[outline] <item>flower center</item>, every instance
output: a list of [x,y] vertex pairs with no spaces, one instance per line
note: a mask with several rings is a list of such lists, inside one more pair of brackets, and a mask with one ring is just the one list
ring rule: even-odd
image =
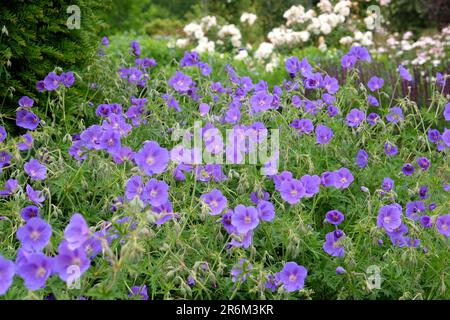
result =
[[46,269],[43,267],[39,267],[36,272],[36,276],[40,278],[44,277],[46,273]]
[[37,231],[35,230],[31,232],[30,237],[32,241],[35,241],[39,239],[40,237],[40,233]]
[[148,156],[146,159],[146,163],[149,165],[152,165],[154,162],[154,158],[152,156]]
[[289,281],[291,282],[295,282],[297,279],[297,275],[293,274],[292,273],[289,277]]
[[244,220],[246,224],[252,223],[251,222],[252,220],[250,216],[246,216]]

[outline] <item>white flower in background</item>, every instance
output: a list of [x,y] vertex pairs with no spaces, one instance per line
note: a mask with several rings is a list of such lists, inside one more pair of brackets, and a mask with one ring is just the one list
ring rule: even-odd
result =
[[391,0],[380,0],[379,2],[381,6],[386,6],[390,4]]
[[278,55],[274,55],[270,58],[272,59],[266,65],[265,70],[268,72],[273,72],[275,68],[279,65],[279,57]]
[[274,45],[271,43],[266,42],[262,42],[259,46],[257,50],[255,51],[254,56],[257,59],[264,60],[262,59],[267,59],[272,53],[274,49]]
[[344,45],[348,45],[348,46],[352,44],[353,40],[354,39],[350,36],[345,36],[343,37],[339,40],[340,45],[341,44]]
[[253,49],[253,48],[252,44],[248,43],[246,45],[246,50],[248,50],[248,51]]
[[251,26],[252,25],[254,24],[257,18],[256,14],[245,12],[241,15],[240,19],[241,23],[246,23]]
[[347,16],[350,14],[351,1],[345,0],[343,1],[339,1],[335,6],[333,10],[336,14],[346,17]]
[[325,42],[325,38],[322,36],[320,37],[319,38],[319,42],[318,49],[323,52],[325,52],[327,50],[327,46]]
[[181,38],[176,40],[175,45],[176,47],[183,48],[187,47],[189,43],[189,39],[185,38]]
[[204,33],[202,29],[202,26],[199,24],[192,22],[185,26],[183,30],[189,37],[192,37],[196,39],[201,39],[203,36],[204,38]]
[[371,31],[368,31],[364,33],[360,31],[356,31],[354,34],[354,38],[356,42],[357,41],[363,46],[371,46],[373,43],[373,35]]
[[206,37],[204,37],[200,39],[197,46],[194,50],[200,53],[207,52],[211,53],[215,51],[215,43],[212,41],[208,41],[210,40]]
[[226,37],[231,37],[231,42],[232,46],[237,48],[241,46],[241,38],[242,38],[240,30],[233,24],[229,24],[221,27],[218,32],[218,37],[223,40]]
[[238,54],[234,56],[234,59],[237,60],[241,61],[248,57],[248,53],[247,50],[243,49],[241,50],[240,50]]
[[320,0],[317,6],[319,8],[321,12],[327,13],[331,13],[333,9],[333,7],[330,1],[328,0]]
[[215,16],[206,16],[201,19],[201,24],[202,28],[206,31],[210,30],[211,28],[217,26],[217,20]]

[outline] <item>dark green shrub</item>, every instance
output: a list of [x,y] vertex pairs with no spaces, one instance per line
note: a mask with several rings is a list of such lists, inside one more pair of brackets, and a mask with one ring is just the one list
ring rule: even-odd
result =
[[[23,94],[38,99],[38,93],[35,87],[36,83],[57,66],[65,70],[72,69],[78,70],[94,57],[99,40],[98,33],[104,25],[101,18],[103,13],[108,7],[110,1],[96,0],[2,0],[0,15],[0,28],[4,28],[0,37],[0,112],[10,114],[16,107],[17,101]],[[67,22],[72,13],[67,13],[67,8],[72,5],[77,5],[81,10],[80,29],[68,29]]]

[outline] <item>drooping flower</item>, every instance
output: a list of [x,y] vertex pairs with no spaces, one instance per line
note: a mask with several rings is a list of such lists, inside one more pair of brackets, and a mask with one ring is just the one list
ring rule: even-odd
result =
[[67,246],[70,250],[74,250],[81,247],[85,241],[89,238],[90,234],[88,225],[86,221],[82,215],[78,213],[74,213],[64,231],[64,237]]
[[141,51],[139,43],[134,40],[133,39],[130,43],[131,51],[132,49],[132,54],[136,56],[140,56],[141,55]]
[[24,165],[24,169],[27,174],[29,175],[32,180],[46,180],[47,168],[43,165],[37,160],[33,158]]
[[222,193],[222,192],[216,189],[212,189],[209,193],[203,194],[199,199],[209,207],[210,211],[209,213],[212,215],[217,215],[221,213],[226,208],[227,204],[227,199]]
[[345,252],[344,247],[342,244],[342,239],[344,238],[344,234],[342,230],[337,229],[337,230],[327,233],[325,237],[325,241],[323,245],[323,250],[330,255],[334,257],[343,257]]
[[34,190],[28,183],[26,187],[26,192],[29,200],[38,205],[40,205],[44,200],[45,202],[45,197],[40,190]]
[[374,96],[370,95],[368,95],[368,101],[369,105],[376,107],[380,106],[379,105],[379,102],[378,101]]
[[52,274],[53,270],[53,262],[52,258],[48,257],[42,253],[32,253],[27,256],[25,260],[18,264],[16,260],[17,272],[25,281],[25,286],[30,290],[36,290],[44,287],[48,277]]
[[362,168],[366,167],[368,163],[368,159],[369,157],[366,151],[362,149],[360,149],[357,154],[355,161],[357,165],[361,168]]
[[167,149],[160,147],[158,143],[153,141],[149,141],[144,144],[143,148],[138,151],[135,155],[134,160],[139,167],[148,175],[158,174],[163,172],[167,167],[169,160],[169,153]]
[[33,137],[32,137],[31,133],[28,132],[22,136],[23,140],[24,141],[19,141],[17,144],[17,146],[20,151],[25,151],[31,149],[33,145]]
[[330,223],[334,225],[338,225],[344,220],[344,216],[340,211],[336,210],[331,210],[326,213],[326,220]]
[[346,271],[343,267],[339,266],[338,266],[335,271],[337,275],[341,275],[346,273]]
[[257,204],[258,215],[259,213],[259,218],[264,221],[271,221],[274,219],[275,215],[275,209],[272,203],[268,201],[262,200]]
[[381,207],[377,219],[377,225],[380,229],[382,227],[388,232],[392,232],[402,224],[401,216],[402,214],[402,209],[400,205],[395,203],[395,204],[386,205]]
[[[3,196],[7,196],[11,195],[15,192],[16,192],[19,186],[18,184],[18,180],[14,179],[9,179],[5,182],[3,190],[0,190],[0,197]],[[1,164],[0,167],[1,169]]]
[[5,141],[6,137],[7,139],[7,134],[6,130],[4,126],[0,126],[0,143],[4,141]]
[[90,265],[90,261],[83,247],[79,247],[74,249],[70,249],[66,241],[62,241],[58,248],[58,255],[54,258],[53,267],[54,272],[58,273],[59,277],[70,285],[74,283],[71,282],[77,280],[89,269]]
[[268,289],[274,292],[276,291],[279,285],[279,281],[276,277],[272,275],[268,275],[267,278],[267,280],[264,285],[266,289]]
[[444,118],[446,121],[450,121],[450,102],[445,105],[443,114]]
[[13,279],[15,272],[15,267],[13,262],[4,258],[4,257],[0,255],[0,296],[5,294],[8,290],[11,285],[12,285]]
[[243,205],[239,205],[234,208],[234,213],[231,218],[231,222],[236,228],[239,233],[246,233],[254,229],[258,226],[259,222],[259,217],[258,212],[256,208],[252,206],[246,207]]
[[231,270],[231,274],[232,278],[231,277],[232,282],[236,282],[238,279],[240,283],[243,283],[246,279],[252,269],[253,268],[251,263],[249,263],[249,261],[245,259],[240,259],[239,264],[234,266]]
[[170,220],[170,219],[174,219],[179,217],[179,215],[173,212],[173,210],[172,205],[170,201],[167,201],[167,202],[161,205],[156,207],[154,206],[151,207],[152,212],[155,216],[156,220],[153,222],[157,225],[161,225]]
[[292,292],[297,291],[303,289],[305,280],[307,276],[307,269],[304,267],[294,262],[287,262],[279,273],[276,274],[276,277],[283,286],[284,289],[288,292]]
[[26,224],[18,229],[16,235],[17,239],[21,242],[23,248],[29,251],[39,251],[43,249],[48,243],[52,234],[52,229],[50,225],[45,221],[38,217],[29,219]]
[[407,81],[412,81],[412,77],[408,70],[405,68],[400,64],[399,66],[398,64],[398,69],[397,69],[399,74],[401,78]]

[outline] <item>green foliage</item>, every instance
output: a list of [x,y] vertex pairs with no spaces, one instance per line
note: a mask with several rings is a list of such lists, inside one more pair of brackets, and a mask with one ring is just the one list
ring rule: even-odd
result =
[[[55,0],[51,1],[45,0],[30,1],[26,0],[3,0],[0,15],[0,28],[3,28],[0,37],[0,101],[1,113],[9,113],[16,108],[17,99],[24,94],[37,99],[36,82],[42,78],[56,67],[60,67],[65,70],[73,68],[79,69],[94,58],[97,45],[97,34],[104,25],[100,17],[110,1],[94,0]],[[69,29],[66,23],[71,14],[66,12],[69,5],[76,5],[80,8],[81,14],[80,29]]]

